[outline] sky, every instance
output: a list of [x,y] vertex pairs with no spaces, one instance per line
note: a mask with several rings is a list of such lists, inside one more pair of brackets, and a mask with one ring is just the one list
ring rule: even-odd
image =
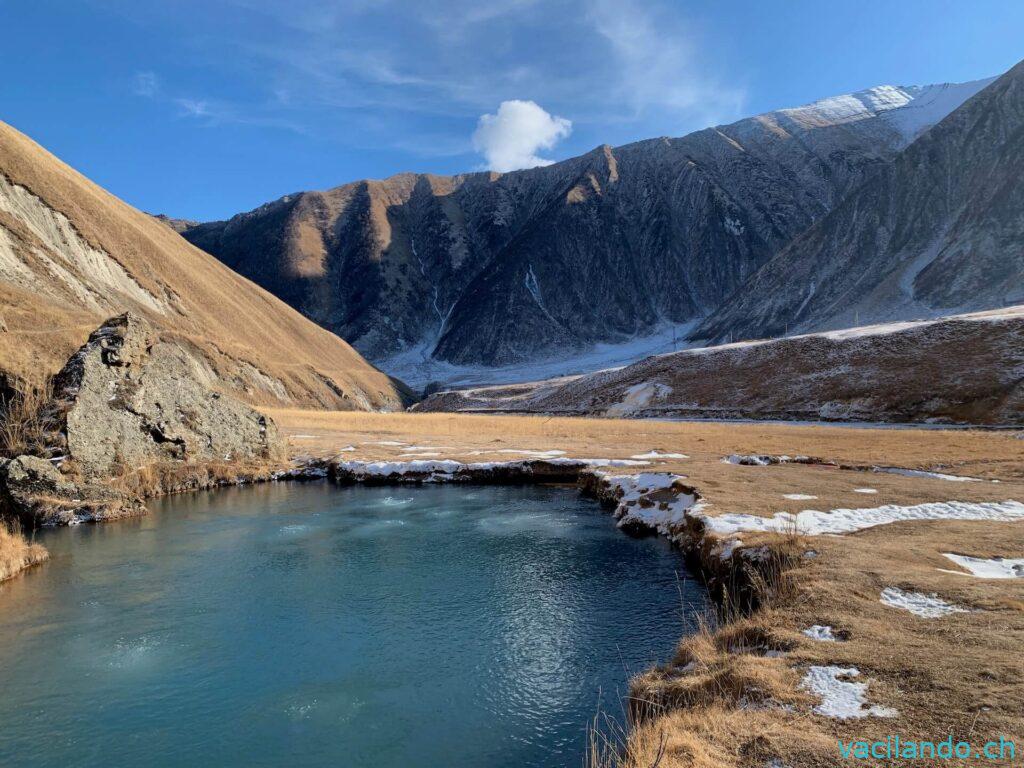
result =
[[446,0],[0,0],[0,29],[3,33],[0,117],[112,192],[142,210],[198,220],[223,219],[289,193],[410,171],[446,174],[486,169],[504,171],[570,158],[605,143],[616,145],[663,135],[676,136],[750,115],[882,84],[907,85],[973,80],[1003,72],[1024,56],[1024,3],[1017,0],[962,2],[806,0]]

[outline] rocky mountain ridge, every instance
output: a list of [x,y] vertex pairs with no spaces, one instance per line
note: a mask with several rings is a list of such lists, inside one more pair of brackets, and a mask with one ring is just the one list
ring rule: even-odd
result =
[[616,148],[602,146],[585,155],[549,166],[505,174],[481,173],[450,177],[404,174],[381,181],[363,180],[327,191],[293,194],[227,221],[203,224],[183,230],[184,237],[272,292],[391,371],[407,373],[438,360],[457,365],[517,364],[555,353],[568,354],[594,344],[629,340],[667,323],[685,324],[710,314],[789,241],[824,215],[925,128],[988,83],[980,81],[959,86],[881,87],[795,109],[773,112],[677,138],[652,139]]
[[1023,61],[922,135],[828,213],[765,264],[694,333],[694,337],[714,341],[772,336],[897,319],[935,316],[1017,304],[1024,298],[1024,69]]

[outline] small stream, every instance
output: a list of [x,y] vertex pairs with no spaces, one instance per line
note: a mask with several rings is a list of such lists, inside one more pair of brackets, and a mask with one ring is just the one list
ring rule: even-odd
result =
[[628,677],[666,658],[705,606],[704,589],[686,574],[680,555],[659,538],[633,539],[618,531],[608,513],[570,489],[547,487],[338,487],[319,483],[266,485],[173,497],[154,502],[152,514],[139,520],[48,531],[39,536],[53,559],[0,587],[0,765],[27,768],[147,766],[311,766],[397,768],[466,768],[582,765],[587,726],[599,710],[620,718]]

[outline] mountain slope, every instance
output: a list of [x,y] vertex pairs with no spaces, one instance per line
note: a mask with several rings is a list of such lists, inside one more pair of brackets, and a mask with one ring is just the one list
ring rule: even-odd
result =
[[566,379],[438,393],[415,405],[416,411],[522,412],[604,416],[785,419],[990,424],[1019,424],[1024,418],[1024,305],[1015,307],[935,320],[862,327],[765,341],[740,342],[649,357],[629,366]]
[[833,208],[839,200],[929,124],[986,84],[981,81],[960,86],[882,87],[790,110],[781,110],[679,138],[644,141],[614,149],[608,146],[551,166],[506,174],[473,174],[451,177],[403,174],[383,181],[361,181],[327,191],[294,194],[226,222],[213,222],[184,230],[184,236],[327,328],[348,339],[366,355],[386,366],[400,358],[405,366],[439,360],[466,365],[513,364],[646,334],[667,323],[687,323],[710,313],[787,242]]
[[31,377],[57,370],[100,322],[129,309],[147,317],[163,336],[172,337],[195,351],[205,367],[195,372],[198,379],[257,404],[305,404],[336,408],[398,407],[407,393],[404,387],[372,367],[344,342],[316,326],[272,296],[190,244],[163,223],[121,202],[5,123],[0,127],[0,379]]
[[921,136],[832,211],[774,257],[694,333],[694,338],[715,340],[769,336],[900,318],[924,317],[1007,305],[1024,301],[1024,133],[1024,61]]

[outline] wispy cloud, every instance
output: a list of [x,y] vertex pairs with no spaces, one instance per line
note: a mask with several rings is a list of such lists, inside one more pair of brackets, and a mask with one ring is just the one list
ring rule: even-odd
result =
[[631,106],[635,118],[640,119],[647,110],[656,109],[712,123],[737,117],[745,97],[744,90],[719,83],[700,67],[701,52],[696,47],[695,37],[678,17],[668,13],[667,8],[634,0],[588,0],[588,18],[594,29],[609,45],[618,75],[613,82],[617,99]]
[[132,89],[133,93],[139,96],[147,98],[153,98],[160,92],[160,81],[157,75],[151,71],[140,71],[136,72],[132,80]]
[[[234,123],[280,126],[351,145],[373,141],[377,146],[417,147],[418,154],[449,154],[459,145],[470,151],[469,139],[481,114],[492,112],[497,104],[533,102],[568,118],[598,140],[639,138],[666,133],[676,136],[708,124],[738,117],[744,96],[741,89],[721,84],[699,36],[673,0],[496,0],[482,5],[478,0],[294,0],[286,5],[272,0],[233,0],[208,5],[194,1],[187,25],[172,11],[141,10],[126,0],[104,0],[123,5],[138,23],[177,27],[181,39],[194,50],[193,66],[208,66],[219,77],[235,81],[218,83],[218,100],[175,90],[150,72],[136,73],[134,90],[141,95],[166,98],[180,116],[215,125]],[[519,153],[519,161],[543,159],[536,153],[555,145],[538,144]],[[500,107],[492,129],[502,125]]]
[[188,98],[177,98],[174,100],[180,109],[180,114],[183,116],[197,118],[209,118],[213,117],[209,103],[203,100]]

